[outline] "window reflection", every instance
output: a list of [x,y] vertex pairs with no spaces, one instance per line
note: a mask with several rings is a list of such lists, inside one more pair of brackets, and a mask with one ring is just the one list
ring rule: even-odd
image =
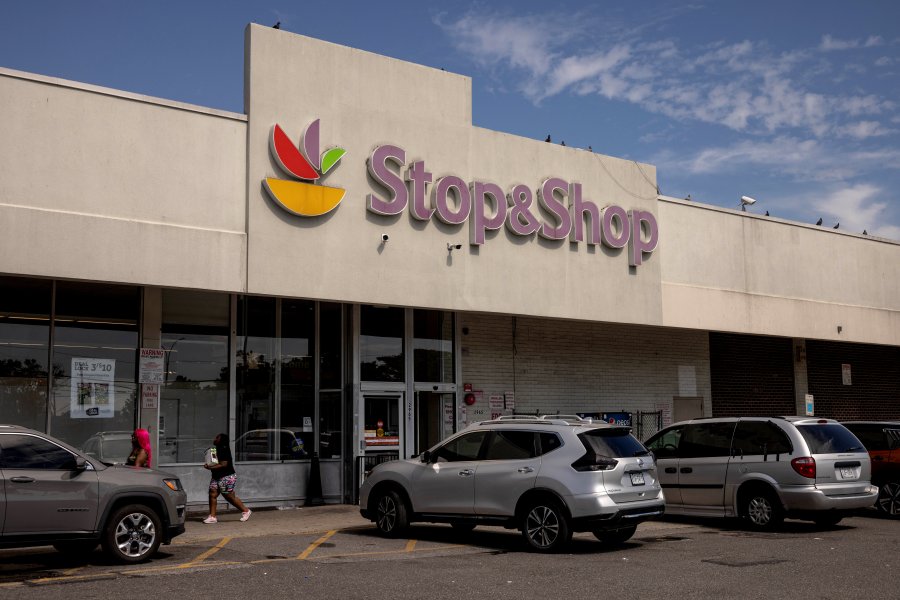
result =
[[360,356],[362,381],[402,382],[405,378],[403,338],[404,334],[404,308],[378,307],[363,304],[360,311]]
[[414,310],[414,337],[413,344],[415,380],[419,382],[433,382],[452,383],[455,377],[453,348],[454,334],[453,313],[444,311],[420,310]]

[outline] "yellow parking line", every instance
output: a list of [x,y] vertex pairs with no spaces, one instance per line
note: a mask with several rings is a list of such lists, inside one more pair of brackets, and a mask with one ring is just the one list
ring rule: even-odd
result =
[[[402,550],[376,551],[353,553],[334,554],[326,555],[320,555],[317,560],[366,556],[385,555],[403,553],[407,552],[407,550]],[[461,545],[451,545],[423,548],[416,548],[411,552],[420,552],[439,551],[453,549],[466,548],[471,546],[459,544]]]
[[306,560],[309,555],[321,544],[323,543],[336,533],[339,530],[331,530],[314,542],[305,550],[301,554],[297,556],[297,560]]
[[61,571],[62,575],[64,576],[68,576],[72,575],[80,570],[84,568],[84,566],[80,566],[82,567],[77,567]]
[[233,538],[229,537],[225,537],[215,546],[207,550],[188,562],[180,565],[176,568],[187,568],[192,567],[219,551],[222,548]]
[[406,545],[405,552],[412,552],[416,546],[417,540],[413,539],[408,540],[408,541]]

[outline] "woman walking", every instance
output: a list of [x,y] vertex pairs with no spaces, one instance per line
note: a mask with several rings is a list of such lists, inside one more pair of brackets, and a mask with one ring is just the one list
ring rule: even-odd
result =
[[131,437],[132,445],[132,450],[125,463],[128,466],[146,467],[151,468],[151,449],[149,432],[145,429],[135,429]]
[[232,505],[242,512],[240,521],[247,521],[253,512],[235,494],[236,474],[233,463],[228,434],[220,433],[215,437],[214,442],[218,462],[214,464],[205,464],[203,467],[211,471],[211,481],[209,487],[209,515],[203,522],[207,524],[213,524],[218,522],[216,514],[217,508],[217,499],[220,494]]

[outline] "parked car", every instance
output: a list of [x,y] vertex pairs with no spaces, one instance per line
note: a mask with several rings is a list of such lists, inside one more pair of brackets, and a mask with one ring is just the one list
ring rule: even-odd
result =
[[90,552],[100,543],[109,555],[119,562],[132,563],[143,561],[153,555],[161,544],[167,544],[185,529],[186,494],[179,479],[172,475],[151,469],[121,465],[109,466],[48,435],[18,426],[0,425],[0,509],[0,543],[0,547],[19,547],[51,545],[63,552],[81,554]]
[[868,451],[872,466],[872,483],[879,487],[879,495],[875,506],[884,514],[896,517],[900,515],[900,422],[855,421],[842,423],[860,439]]
[[565,547],[574,531],[590,531],[604,543],[619,544],[631,538],[640,522],[664,513],[664,501],[652,456],[627,428],[596,423],[576,417],[503,418],[476,423],[412,459],[391,461],[376,465],[360,489],[360,513],[374,522],[385,537],[400,536],[410,523],[418,521],[448,523],[458,530],[469,531],[478,525],[497,525],[520,530],[532,550],[553,552]]
[[797,417],[742,417],[738,418],[705,418],[678,423],[659,432],[647,440],[647,446],[655,455],[661,483],[665,493],[667,513],[719,517],[744,517],[756,528],[774,528],[787,516],[812,520],[821,525],[835,525],[851,511],[873,505],[879,491],[870,483],[871,473],[870,460],[861,442],[845,427],[835,420]]
[[294,460],[308,457],[300,431],[286,428],[278,429],[257,429],[248,431],[238,437],[235,443],[235,461],[280,460]]

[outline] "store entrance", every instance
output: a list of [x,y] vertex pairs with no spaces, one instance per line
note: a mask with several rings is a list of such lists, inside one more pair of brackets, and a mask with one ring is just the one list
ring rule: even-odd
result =
[[419,454],[433,446],[450,435],[454,430],[454,394],[429,391],[417,391],[416,395],[415,410],[415,440],[414,453]]

